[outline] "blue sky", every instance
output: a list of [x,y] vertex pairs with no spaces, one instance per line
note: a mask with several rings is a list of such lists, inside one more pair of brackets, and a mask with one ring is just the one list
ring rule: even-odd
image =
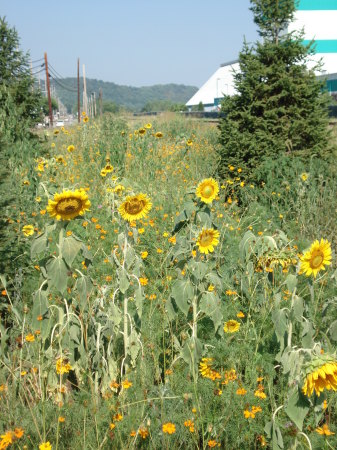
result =
[[208,79],[221,63],[237,58],[245,37],[248,42],[255,42],[258,37],[252,13],[249,9],[250,0],[98,0],[53,0],[49,2],[45,0],[1,0],[0,15],[6,17],[9,24],[18,30],[23,51],[29,50],[33,61],[41,58],[46,50],[52,66],[63,76],[76,76],[77,56],[85,66],[87,77],[133,86],[173,83],[200,86]]

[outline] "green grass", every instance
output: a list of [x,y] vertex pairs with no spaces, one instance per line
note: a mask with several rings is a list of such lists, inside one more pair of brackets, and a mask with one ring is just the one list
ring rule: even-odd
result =
[[[60,132],[40,137],[37,153],[27,151],[25,159],[13,158],[11,178],[18,193],[15,208],[4,207],[5,231],[12,240],[12,254],[3,263],[0,339],[1,435],[20,427],[25,431],[23,437],[15,438],[12,447],[33,449],[49,441],[53,449],[204,448],[248,449],[277,448],[275,440],[283,438],[284,448],[299,448],[328,449],[337,446],[335,435],[323,437],[314,430],[325,422],[335,432],[336,394],[332,391],[307,399],[299,393],[311,362],[328,355],[335,360],[337,314],[335,264],[336,234],[336,167],[331,163],[314,160],[305,161],[284,157],[261,166],[261,181],[253,185],[245,175],[245,169],[228,165],[225,180],[219,180],[219,196],[209,207],[196,199],[195,190],[200,180],[217,175],[218,130],[214,124],[185,119],[172,114],[156,118],[143,136],[134,132],[147,125],[138,118],[108,116]],[[85,188],[91,203],[90,211],[69,222],[56,224],[46,211],[48,200],[65,189],[71,190]],[[309,248],[313,240],[328,239],[332,247],[332,263],[314,279],[299,273],[299,254]],[[153,202],[149,216],[129,225],[119,216],[118,209],[126,195],[145,193]],[[219,230],[219,242],[208,255],[199,254],[195,243],[203,227]],[[204,377],[199,372],[201,358],[213,358],[208,362],[215,379]],[[223,327],[228,320],[236,320],[241,327],[236,333],[225,333]],[[22,227],[34,225],[34,236],[23,236]],[[164,423],[174,423],[174,434],[163,433]],[[109,161],[115,171],[102,176],[101,171]],[[57,373],[56,364],[62,357],[65,373]],[[291,405],[291,395],[297,396],[300,407]],[[236,393],[241,387],[246,391],[243,396]],[[66,150],[70,144],[75,146],[73,153]],[[138,429],[147,431],[142,439]]]

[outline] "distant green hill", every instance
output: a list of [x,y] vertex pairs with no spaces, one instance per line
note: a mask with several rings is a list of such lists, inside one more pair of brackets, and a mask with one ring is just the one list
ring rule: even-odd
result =
[[[94,79],[86,79],[87,89],[87,94],[89,97],[92,92],[96,92],[96,97],[98,100],[99,89],[102,88],[103,100],[113,102],[117,104],[133,111],[140,111],[147,104],[163,102],[163,104],[170,103],[177,103],[184,104],[198,91],[198,87],[174,84],[157,85],[141,87],[137,87],[118,85],[112,82],[106,82]],[[59,82],[55,82],[52,78],[51,83],[55,86],[56,92],[62,102],[70,112],[77,104],[77,93],[75,90],[77,83],[76,78],[64,78]],[[81,104],[82,102],[83,82],[81,78]]]

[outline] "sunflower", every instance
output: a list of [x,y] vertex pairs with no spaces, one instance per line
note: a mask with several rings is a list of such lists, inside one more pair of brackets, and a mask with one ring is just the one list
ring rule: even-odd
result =
[[67,147],[67,151],[69,152],[73,152],[75,150],[75,146],[74,145],[70,145]]
[[204,253],[207,254],[214,251],[214,246],[218,245],[219,241],[218,239],[220,235],[218,231],[213,229],[203,229],[199,235],[198,237],[197,244],[199,248],[200,253]]
[[114,189],[113,187],[113,190],[116,194],[121,195],[122,193],[125,189],[125,187],[123,185],[119,184],[117,186],[116,185]]
[[309,250],[301,257],[301,261],[300,270],[308,276],[312,274],[315,278],[320,270],[325,270],[325,265],[331,265],[331,247],[329,241],[321,238],[321,241],[315,240],[312,244]]
[[309,370],[306,375],[304,384],[302,388],[302,392],[307,396],[310,397],[314,390],[318,397],[324,389],[337,391],[337,361],[332,360],[332,359],[324,361],[320,359],[318,359],[312,363]]
[[25,225],[24,227],[23,225],[22,231],[24,235],[25,236],[27,237],[33,235],[34,233],[34,226],[32,225]]
[[138,131],[140,135],[144,135],[146,133],[146,129],[144,128],[140,128]]
[[111,173],[114,169],[114,167],[108,162],[104,168],[104,169],[107,173]]
[[89,210],[91,204],[85,191],[83,190],[78,190],[72,191],[68,190],[61,193],[56,193],[54,196],[54,200],[50,199],[48,203],[47,210],[52,218],[53,216],[58,220],[71,220],[79,215],[83,215],[85,211]]
[[228,320],[224,325],[224,331],[227,333],[233,333],[239,331],[240,327],[240,323],[238,321],[234,320]]
[[119,212],[122,218],[130,222],[143,218],[148,214],[152,207],[152,203],[146,194],[141,193],[134,196],[130,196],[126,197],[125,201],[121,204],[119,208]]
[[163,137],[163,133],[161,132],[156,132],[155,135],[156,138],[162,138]]
[[90,117],[86,116],[83,118],[83,122],[85,123],[89,122],[89,118]]
[[186,142],[187,146],[192,146],[193,145],[193,141],[190,139],[189,138]]
[[152,124],[151,123],[147,123],[144,127],[144,128],[149,129],[153,128],[152,127]]
[[199,364],[199,372],[201,373],[202,377],[210,379],[214,381],[217,379],[221,379],[221,375],[211,367],[214,360],[214,358],[202,358],[200,363]]
[[201,181],[197,187],[196,192],[196,196],[200,198],[204,203],[210,203],[215,199],[219,192],[219,186],[217,182],[213,178],[209,178]]

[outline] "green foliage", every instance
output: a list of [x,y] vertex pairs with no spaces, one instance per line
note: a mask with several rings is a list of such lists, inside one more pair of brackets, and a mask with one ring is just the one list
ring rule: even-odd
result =
[[245,167],[253,179],[257,174],[260,165],[267,156],[273,158],[286,153],[293,154],[298,153],[306,157],[314,155],[322,156],[329,153],[327,125],[327,108],[328,96],[323,91],[323,84],[315,78],[314,69],[308,70],[306,64],[307,58],[313,51],[311,46],[302,46],[302,34],[281,32],[292,18],[294,10],[293,0],[278,2],[267,0],[252,0],[255,19],[260,28],[260,34],[264,39],[251,47],[245,43],[239,57],[240,70],[234,76],[237,93],[232,97],[225,97],[222,103],[223,117],[220,122],[219,173],[223,176],[228,164]]
[[[40,120],[41,108],[41,94],[33,89],[34,81],[31,76],[28,64],[28,57],[19,48],[19,38],[15,29],[10,27],[4,18],[0,18],[0,180],[0,208],[2,212],[0,222],[0,273],[7,273],[14,277],[15,269],[15,261],[17,257],[23,262],[27,256],[23,254],[20,239],[18,243],[13,229],[4,218],[11,216],[14,209],[28,203],[27,199],[31,193],[31,188],[24,189],[20,177],[20,170],[24,167],[31,167],[33,157],[36,150],[36,140],[33,136],[30,128]],[[15,241],[18,245],[13,245]]]
[[[88,92],[99,92],[99,89],[102,89],[103,101],[113,102],[120,106],[132,111],[140,111],[144,108],[146,104],[150,104],[154,103],[158,109],[152,109],[152,111],[158,111],[167,110],[170,105],[178,103],[184,104],[197,92],[198,88],[191,86],[172,84],[137,87],[118,85],[112,82],[106,82],[99,80],[87,78],[86,80]],[[57,86],[57,92],[62,102],[70,112],[72,106],[77,105],[76,100],[76,93],[72,93]],[[78,81],[74,78],[65,78],[65,82],[74,85]]]
[[[41,107],[44,115],[49,115],[49,106],[48,99],[47,97],[43,97],[41,103]],[[56,99],[52,98],[51,97],[52,109],[54,111],[58,109],[58,103]]]
[[204,111],[204,106],[202,102],[200,101],[198,105],[196,105],[192,106],[192,111],[197,111],[201,112]]
[[[112,114],[50,134],[35,147],[28,147],[34,159],[21,149],[22,157],[11,164],[10,188],[17,196],[16,204],[3,211],[13,237],[10,245],[23,256],[14,260],[17,274],[0,277],[2,295],[0,305],[0,435],[21,425],[25,434],[13,446],[38,448],[42,442],[50,441],[52,448],[132,449],[227,448],[232,450],[310,448],[316,450],[336,448],[336,435],[321,436],[314,430],[324,423],[335,433],[337,395],[331,390],[307,399],[302,392],[303,378],[313,359],[335,356],[337,315],[335,254],[330,265],[314,279],[299,273],[299,252],[303,252],[314,238],[332,238],[337,235],[332,213],[337,190],[333,167],[315,158],[305,161],[285,155],[276,160],[268,159],[260,166],[261,178],[257,184],[252,184],[247,173],[237,167],[230,167],[216,199],[208,206],[195,197],[196,185],[204,178],[211,176],[215,169],[217,129],[211,124],[175,116],[170,121],[160,116],[151,123],[130,116],[128,123]],[[53,193],[66,189],[85,189],[91,202],[90,211],[68,222],[56,222],[46,212],[46,206]],[[133,223],[125,223],[117,210],[127,196],[137,192],[144,192],[151,198],[152,208],[148,216]],[[210,254],[200,254],[196,243],[201,229],[211,227],[219,231],[219,242]],[[201,358],[208,358],[215,379],[207,378],[201,372]],[[234,319],[241,325],[235,333],[224,332],[224,323]],[[175,423],[175,434],[166,435],[161,427],[167,422]],[[21,228],[26,224],[34,225],[35,235],[24,237]],[[100,174],[108,162],[114,168],[112,172]],[[143,439],[140,435],[140,426],[150,433]],[[187,421],[193,422],[193,431],[186,425]],[[61,358],[64,372],[58,373]]]
[[103,101],[102,107],[103,111],[103,113],[116,113],[120,111],[120,106],[114,102],[110,101]]
[[0,145],[26,137],[29,132],[29,128],[38,122],[41,113],[40,106],[41,94],[33,89],[34,81],[30,73],[28,62],[28,56],[23,53],[19,48],[19,38],[15,28],[10,28],[4,17],[0,19]]

